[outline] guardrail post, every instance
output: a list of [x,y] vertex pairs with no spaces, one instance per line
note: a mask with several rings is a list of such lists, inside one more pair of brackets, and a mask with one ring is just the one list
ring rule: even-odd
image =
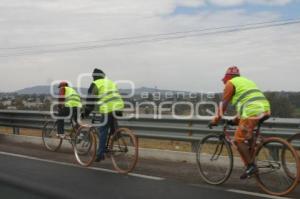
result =
[[[199,141],[191,141],[191,151],[195,153],[197,153],[198,148],[199,144]],[[193,131],[191,129],[188,133],[188,136],[192,136],[193,135]],[[192,128],[193,124],[192,120],[190,123],[189,121],[188,127],[191,128]]]
[[191,144],[191,148],[192,152],[197,153],[198,148],[200,143],[200,139],[199,141],[192,141]]
[[13,134],[18,135],[19,135],[19,128],[17,127],[13,127]]
[[277,147],[270,147],[269,150],[270,154],[274,161],[279,161],[280,157],[279,159],[279,148]]

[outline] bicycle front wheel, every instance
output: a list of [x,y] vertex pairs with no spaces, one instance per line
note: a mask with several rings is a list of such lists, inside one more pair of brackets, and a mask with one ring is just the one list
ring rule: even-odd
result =
[[[298,183],[300,167],[299,163],[299,159],[297,153],[291,145],[286,141],[280,138],[267,138],[257,150],[256,157],[256,164],[258,168],[258,171],[256,175],[256,179],[260,188],[265,192],[272,195],[281,196],[285,195],[291,192],[296,187]],[[294,170],[294,177],[290,177],[290,173],[286,172],[286,167],[293,168]]]
[[232,150],[229,143],[225,139],[223,135],[208,135],[202,139],[199,144],[196,156],[197,163],[200,175],[204,181],[210,184],[215,185],[219,185],[227,181],[232,172],[233,164],[233,157]]
[[86,167],[91,165],[94,161],[96,156],[97,143],[96,142],[96,129],[92,127],[84,126],[80,126],[82,127],[79,127],[75,135],[74,141],[73,142],[73,146],[75,157],[76,159],[79,164]]
[[121,128],[116,130],[116,131],[111,138],[109,148],[109,150],[114,168],[120,173],[121,173],[125,174],[130,172],[135,168],[138,158],[138,140],[136,136],[134,135],[132,131],[126,128]]
[[61,146],[62,142],[62,138],[57,137],[57,122],[46,122],[46,123],[43,128],[42,133],[42,138],[44,145],[48,150],[53,151],[58,151]]

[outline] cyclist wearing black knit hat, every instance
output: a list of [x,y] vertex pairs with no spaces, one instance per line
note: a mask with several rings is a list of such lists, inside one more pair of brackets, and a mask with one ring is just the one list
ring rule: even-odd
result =
[[105,147],[106,141],[108,136],[108,132],[113,133],[115,129],[115,124],[116,118],[114,117],[116,112],[122,111],[124,107],[124,102],[119,92],[116,84],[112,80],[108,79],[103,71],[97,68],[93,70],[92,76],[94,81],[91,84],[89,88],[88,93],[87,103],[85,111],[84,116],[88,116],[93,110],[97,106],[96,111],[101,114],[102,125],[100,126],[98,136],[99,134],[99,149],[98,147],[96,162],[100,161],[104,159]]

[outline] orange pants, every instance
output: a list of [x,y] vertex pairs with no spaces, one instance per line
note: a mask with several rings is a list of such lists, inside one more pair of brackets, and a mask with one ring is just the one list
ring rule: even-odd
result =
[[254,119],[250,118],[252,119],[242,119],[239,121],[239,125],[236,131],[234,136],[237,143],[241,143],[252,138],[253,132],[253,131],[258,124],[259,120],[260,119]]

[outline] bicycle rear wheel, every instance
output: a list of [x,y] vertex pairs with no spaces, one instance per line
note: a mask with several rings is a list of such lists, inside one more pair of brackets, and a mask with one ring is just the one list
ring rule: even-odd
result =
[[137,163],[138,157],[138,140],[136,136],[134,135],[132,131],[126,128],[118,128],[113,135],[110,140],[109,150],[114,168],[120,173],[126,174],[127,173],[131,172],[135,167]]
[[[297,170],[295,166],[297,165],[295,163],[291,164],[291,162],[289,156],[290,156],[288,151],[284,150],[283,151],[282,155],[283,163],[283,167],[291,179],[292,178],[296,178],[296,172]],[[292,136],[287,140],[292,146],[296,151],[299,157],[300,157],[300,133],[299,133]],[[300,183],[300,178],[299,181]]]
[[[258,168],[258,171],[256,175],[256,179],[260,188],[265,192],[272,195],[281,196],[285,195],[289,193],[297,186],[299,177],[299,161],[298,156],[296,152],[290,144],[286,141],[282,139],[278,138],[267,138],[263,143],[258,149],[256,155],[256,164]],[[294,178],[291,178],[284,167],[284,163],[286,166],[291,165],[291,167],[295,168],[295,174]],[[286,155],[286,159],[283,161],[283,151]]]
[[53,151],[58,151],[61,146],[62,142],[62,138],[57,137],[57,122],[46,122],[46,123],[43,128],[42,133],[42,138],[44,145],[48,150]]
[[73,146],[75,157],[78,163],[83,166],[89,166],[94,162],[96,155],[97,146],[96,139],[96,129],[93,127],[86,126],[83,126],[79,127],[75,135],[73,143]]
[[200,175],[204,181],[210,184],[215,185],[219,185],[227,181],[232,172],[233,164],[233,157],[232,150],[229,143],[225,139],[223,135],[208,135],[202,139],[199,144],[196,156],[197,163]]

